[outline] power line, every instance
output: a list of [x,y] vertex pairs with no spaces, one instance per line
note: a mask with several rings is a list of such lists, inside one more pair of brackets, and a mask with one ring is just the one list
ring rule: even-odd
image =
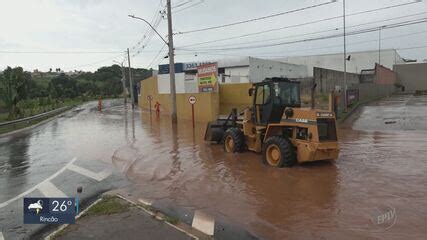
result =
[[0,50],[0,53],[22,54],[113,54],[122,52],[124,51],[24,51],[6,50]]
[[178,8],[182,6],[186,5],[194,1],[192,0],[185,0],[187,1],[178,2],[176,5],[172,6],[172,9]]
[[[150,42],[155,34],[155,33],[159,35],[160,36],[156,29],[160,24],[163,17],[164,12],[160,12],[159,10],[159,13],[153,24],[148,24],[151,26],[149,30],[151,31],[143,37],[147,36],[145,44],[140,48],[133,54],[132,53],[132,57],[134,57],[141,53],[143,53],[142,52]],[[138,18],[141,20],[145,21],[144,19]]]
[[[157,9],[150,22],[151,25],[158,25],[155,27],[157,27],[161,20],[162,16],[162,12],[163,8],[162,3],[163,2],[159,1],[159,5]],[[137,47],[143,43],[145,39],[150,38],[152,37],[153,31],[151,28],[148,28],[144,33],[143,37],[132,47],[130,48],[132,51],[136,49]]]
[[163,51],[165,46],[167,45],[162,45],[162,47],[156,55],[152,60],[148,66],[147,69],[151,68],[153,64],[158,58]]
[[[286,29],[304,26],[318,23],[332,20],[339,19],[343,17],[344,16],[340,15],[338,16],[330,17],[298,24],[290,25],[278,28],[274,28],[255,32],[246,34],[239,35],[231,37],[217,39],[206,41],[201,42],[197,42],[192,44],[181,46],[184,47],[202,45],[209,43],[224,41],[240,38],[258,35],[275,31],[278,31]],[[410,3],[405,3],[388,6],[379,8],[362,11],[346,14],[346,17],[349,17],[368,13],[385,10],[404,6],[416,3],[419,3],[417,2],[408,2]]]
[[[172,12],[174,14],[178,13],[190,8],[194,7],[203,3],[204,1],[205,0],[201,0],[197,2],[195,2],[191,5],[187,6]],[[188,1],[191,2],[193,1]]]
[[104,59],[98,61],[85,64],[77,66],[71,67],[69,67],[69,69],[78,68],[91,66],[97,64],[104,62],[109,61],[116,58],[124,55],[124,54],[123,50],[122,53],[118,55]]
[[425,46],[416,46],[412,47],[402,48],[396,49],[399,50],[407,50],[418,49],[427,48],[427,45],[423,45]]
[[[269,44],[257,45],[241,47],[219,48],[209,48],[194,50],[195,49],[190,49],[180,48],[180,50],[197,51],[203,50],[220,51],[236,50],[247,49],[260,48],[277,46],[290,44],[304,42],[320,40],[328,39],[332,38],[341,37],[342,33],[338,34],[337,34],[312,38],[298,40],[292,41]],[[427,22],[427,18],[422,18],[420,19],[419,19],[408,21],[397,23],[392,25],[382,26],[380,26],[384,28],[383,29],[393,28],[405,26]],[[377,31],[378,31],[378,27],[373,27],[375,28],[371,28],[354,31],[347,34],[348,35],[355,35],[372,32]]]
[[[305,49],[301,49],[289,51],[286,51],[287,53],[294,52],[308,51],[315,50],[323,49],[332,48],[342,47],[342,44],[337,44],[335,45],[329,45],[321,47]],[[420,34],[427,33],[427,31],[419,31],[421,32],[416,32],[408,34],[404,34],[388,37],[382,38],[381,41],[382,41],[399,38]],[[368,43],[374,42],[378,42],[378,38],[371,40],[359,41],[350,43],[347,45],[351,46]],[[278,58],[289,57],[287,56],[273,56],[269,55],[266,57],[271,57]],[[268,54],[272,54],[277,53],[277,51],[275,52],[271,52]],[[403,49],[404,48],[399,48],[399,50]]]
[[258,21],[270,18],[281,16],[287,14],[306,10],[326,5],[336,2],[337,1],[328,1],[330,2],[322,3],[305,7],[288,11],[269,15],[261,17],[250,19],[245,20],[232,23],[215,26],[197,29],[185,31],[178,32],[177,34],[181,34],[180,35],[210,30],[228,27],[238,25],[255,21]]
[[[320,47],[312,48],[299,49],[288,51],[283,51],[288,53],[292,52],[296,52],[307,51],[323,49],[328,48],[342,47],[342,44],[336,44],[334,45],[328,45]],[[382,41],[392,39],[400,38],[419,34],[427,33],[427,31],[421,31],[417,32],[406,34],[397,35],[388,37],[382,38]],[[271,56],[271,54],[277,54],[278,52],[279,51],[270,52],[272,51],[268,52],[265,52],[254,55],[254,56],[269,57],[280,58],[287,57],[289,56],[280,55],[282,56],[274,55],[276,56]],[[210,52],[197,51],[197,54],[208,55],[230,56],[248,56],[240,54],[238,55],[223,54],[216,52],[212,54],[210,54]],[[352,42],[347,45],[351,46],[356,45],[373,42],[378,42],[378,41],[377,37],[376,39],[362,41]],[[193,53],[187,53],[185,54],[179,54],[182,55],[193,55]],[[398,49],[401,50],[405,48],[403,48]]]
[[[392,39],[400,38],[409,36],[414,35],[420,34],[427,33],[427,31],[419,31],[421,32],[416,32],[408,34],[405,34],[388,37],[382,38],[381,41]],[[291,51],[287,51],[288,53],[291,52],[297,52],[311,50],[315,50],[329,48],[342,47],[342,44],[338,44],[334,45],[330,45],[322,47],[317,48],[303,49],[295,50]],[[378,38],[371,40],[360,41],[354,42],[347,44],[350,46],[368,43],[374,42],[378,42]],[[284,56],[276,56],[279,57],[286,57]],[[277,53],[277,50],[276,52],[273,53]],[[271,51],[270,53],[272,53]]]
[[[243,42],[237,42],[232,45],[243,45],[253,43],[264,42],[264,43],[268,41],[279,40],[292,38],[297,37],[310,35],[328,32],[337,31],[341,29],[342,28],[330,28],[332,29],[317,31],[311,32],[293,35],[285,37],[266,39]],[[421,13],[411,14],[403,16],[390,18],[386,19],[368,22],[354,25],[346,27],[346,29],[349,29],[366,25],[368,25],[376,23],[385,22],[394,20],[417,16],[426,14],[427,12],[423,12]],[[231,46],[228,44],[226,45],[217,45],[205,47],[207,48],[220,47]]]

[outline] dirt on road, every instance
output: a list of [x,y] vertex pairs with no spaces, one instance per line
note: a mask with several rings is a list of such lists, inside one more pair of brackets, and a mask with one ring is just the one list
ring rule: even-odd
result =
[[202,209],[215,217],[226,218],[242,226],[256,236],[267,239],[423,239],[427,233],[425,226],[427,222],[427,176],[427,97],[398,96],[386,99],[362,108],[346,127],[339,130],[340,156],[336,162],[319,162],[281,169],[272,168],[261,164],[261,155],[250,152],[235,154],[224,153],[221,145],[212,145],[202,141],[206,123],[198,123],[194,132],[190,122],[182,121],[176,126],[172,126],[170,119],[165,116],[158,118],[142,111],[140,127],[134,141],[116,151],[113,157],[113,164],[137,186],[134,193],[154,201],[166,199],[176,206],[198,209]]

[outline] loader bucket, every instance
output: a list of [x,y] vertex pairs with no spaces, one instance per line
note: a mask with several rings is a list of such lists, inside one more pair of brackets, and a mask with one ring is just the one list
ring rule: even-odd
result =
[[205,133],[205,138],[204,136],[205,141],[208,141],[217,142],[217,143],[221,142],[227,128],[227,125],[225,120],[215,120],[217,121],[212,121],[207,124],[207,127]]
[[208,123],[205,133],[205,138],[204,136],[205,141],[211,141],[219,143],[221,142],[224,136],[227,129],[231,127],[235,127],[236,126],[237,118],[237,109],[233,108],[231,112],[228,116],[227,118],[219,118],[215,121],[212,121]]

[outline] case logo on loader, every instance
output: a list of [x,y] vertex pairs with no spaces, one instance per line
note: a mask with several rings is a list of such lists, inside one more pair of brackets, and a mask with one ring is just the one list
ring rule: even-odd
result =
[[296,122],[301,123],[308,123],[308,119],[304,119],[298,118],[297,117]]

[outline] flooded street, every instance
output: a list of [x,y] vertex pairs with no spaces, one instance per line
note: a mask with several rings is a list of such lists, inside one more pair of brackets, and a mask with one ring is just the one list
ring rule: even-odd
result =
[[[339,130],[341,153],[337,162],[323,162],[301,165],[288,169],[276,169],[261,164],[262,155],[249,152],[238,154],[225,154],[221,145],[210,145],[203,141],[205,124],[201,123],[192,131],[190,122],[181,121],[175,129],[164,115],[159,119],[153,116],[151,122],[148,112],[141,113],[141,122],[134,142],[117,150],[113,157],[113,163],[134,185],[132,194],[137,194],[144,198],[175,206],[208,212],[217,219],[228,219],[258,237],[268,239],[377,239],[422,239],[427,232],[424,227],[427,222],[426,162],[427,144],[427,97],[397,96],[361,108],[354,120],[354,124]],[[389,119],[395,119],[393,124]]]
[[[127,194],[153,202],[153,206],[165,211],[171,211],[191,225],[191,218],[188,213],[199,210],[209,214],[215,219],[215,239],[245,239],[253,236],[264,239],[423,239],[427,232],[425,226],[427,222],[427,163],[427,97],[395,96],[363,107],[339,129],[340,157],[336,162],[320,162],[279,169],[261,164],[262,155],[251,152],[228,154],[223,151],[222,145],[212,145],[203,141],[206,123],[197,123],[194,132],[190,121],[182,121],[174,128],[169,117],[163,115],[159,118],[145,111],[125,109],[121,106],[107,106],[101,113],[96,110],[96,103],[89,103],[39,127],[0,139],[0,226],[6,239],[24,238],[41,227],[32,225],[22,225],[22,196],[40,196],[48,190],[45,186],[54,185],[61,194],[75,196],[76,186],[83,186],[82,199],[90,199],[108,190],[125,186]],[[221,236],[221,231],[228,231],[228,235]],[[250,233],[241,235],[242,229]]]

